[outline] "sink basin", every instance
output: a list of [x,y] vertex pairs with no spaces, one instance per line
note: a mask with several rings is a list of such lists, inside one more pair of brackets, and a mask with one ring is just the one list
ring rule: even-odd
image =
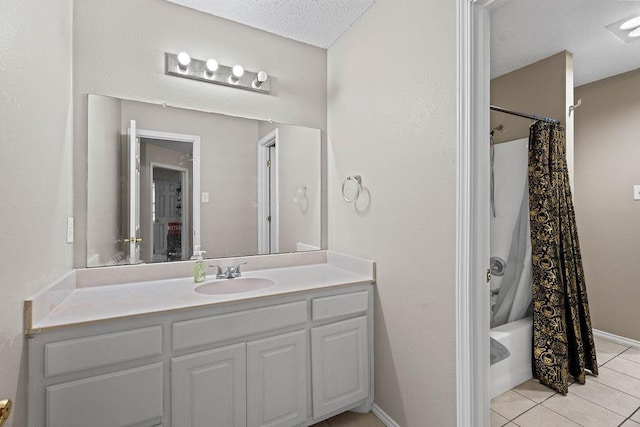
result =
[[275,282],[269,279],[248,277],[239,277],[241,278],[227,279],[222,279],[209,282],[196,287],[194,292],[210,295],[218,295],[242,293],[249,292],[269,288],[275,285]]

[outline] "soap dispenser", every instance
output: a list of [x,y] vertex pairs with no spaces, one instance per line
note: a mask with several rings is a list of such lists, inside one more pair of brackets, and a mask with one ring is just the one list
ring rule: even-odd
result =
[[196,261],[193,268],[193,272],[194,282],[197,283],[204,281],[206,278],[206,268],[204,262],[203,256],[207,251],[200,251],[200,246],[195,246],[194,250],[194,254],[191,259]]

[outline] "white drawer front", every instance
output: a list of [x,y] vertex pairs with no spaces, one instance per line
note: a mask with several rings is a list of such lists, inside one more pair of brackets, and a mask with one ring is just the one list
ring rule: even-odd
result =
[[85,379],[46,387],[47,411],[47,427],[111,427],[130,426],[161,418],[163,414],[163,363],[156,364]]
[[317,321],[335,317],[360,313],[365,312],[368,308],[368,291],[358,292],[314,299],[312,301],[312,320]]
[[151,327],[58,342],[49,343],[45,345],[45,377],[89,369],[161,354],[162,350],[162,326]]
[[290,303],[203,318],[173,323],[173,350],[178,350],[225,340],[278,329],[307,322],[307,301],[299,301]]

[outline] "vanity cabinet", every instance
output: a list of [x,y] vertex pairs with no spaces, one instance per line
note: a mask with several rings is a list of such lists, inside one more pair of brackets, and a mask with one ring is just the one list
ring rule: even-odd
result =
[[298,427],[309,426],[346,410],[369,411],[373,400],[372,374],[372,310],[373,286],[367,283],[301,292],[290,295],[129,318],[117,319],[34,334],[28,338],[29,361],[28,384],[28,427],[154,427],[160,425],[167,427]]

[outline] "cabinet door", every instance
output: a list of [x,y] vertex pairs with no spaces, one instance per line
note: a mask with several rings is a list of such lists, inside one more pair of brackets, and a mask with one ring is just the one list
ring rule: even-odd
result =
[[336,410],[343,409],[366,398],[369,393],[369,364],[367,322],[366,316],[339,322],[311,329],[312,353],[312,379],[313,413],[315,419]]
[[247,343],[247,358],[248,388],[247,415],[249,427],[287,427],[297,425],[304,422],[307,416],[307,381],[306,350],[307,343],[305,330],[295,332]]
[[47,410],[46,426],[51,427],[112,427],[138,425],[146,421],[147,425],[153,420],[159,420],[163,414],[163,363],[155,364],[65,383],[48,386],[46,390]]
[[172,426],[185,427],[246,427],[246,356],[245,343],[217,349],[201,352],[172,359],[171,367],[172,389]]

